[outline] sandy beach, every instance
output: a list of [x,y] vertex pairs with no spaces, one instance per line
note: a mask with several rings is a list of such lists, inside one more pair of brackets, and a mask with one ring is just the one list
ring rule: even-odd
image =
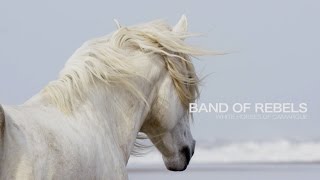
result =
[[255,180],[285,180],[283,179],[298,180],[304,179],[311,180],[318,180],[320,177],[320,164],[312,163],[254,163],[244,164],[246,163],[238,164],[215,164],[191,165],[186,171],[182,172],[171,172],[166,170],[164,166],[129,167],[129,180],[161,180],[165,179],[184,180],[204,179],[235,180],[246,180],[250,179]]

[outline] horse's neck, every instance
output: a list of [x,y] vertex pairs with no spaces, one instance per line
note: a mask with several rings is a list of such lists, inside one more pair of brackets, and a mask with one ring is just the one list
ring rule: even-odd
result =
[[[140,130],[144,120],[148,114],[149,108],[143,100],[134,96],[129,90],[120,85],[117,85],[110,87],[106,91],[105,84],[97,84],[87,91],[92,93],[86,95],[87,99],[85,102],[81,103],[79,107],[75,108],[73,113],[75,117],[89,121],[98,123],[100,127],[104,128],[109,137],[105,141],[113,141],[122,154],[125,162],[127,162],[136,139],[137,134]],[[147,55],[138,59],[132,59],[137,61],[136,63],[132,63],[133,68],[137,70],[137,72],[143,72],[146,79],[135,80],[136,90],[142,94],[149,105],[151,105],[156,96],[158,84],[162,82],[164,78],[169,78],[166,72],[161,56],[157,55]],[[58,108],[47,102],[48,95],[41,93],[30,99],[26,104],[38,106],[46,106],[49,108]]]
[[[114,141],[116,148],[120,150],[125,162],[127,163],[137,135],[148,112],[148,107],[143,101],[139,100],[122,88],[112,88],[105,92],[101,93],[101,91],[105,91],[105,89],[98,86],[91,91],[96,93],[92,93],[86,97],[87,100],[74,109],[73,116],[76,118],[88,120],[98,124],[99,126],[104,128],[109,137],[105,141]],[[46,98],[48,98],[45,94],[41,93],[36,95],[26,102],[25,104],[29,106],[31,105],[38,106],[46,106],[46,108],[57,108],[49,103]],[[151,102],[152,96],[152,89],[144,87],[139,87],[146,96],[147,100]]]
[[[112,127],[108,130],[112,131],[112,135],[115,141],[122,152],[125,162],[127,162],[129,158],[132,149],[137,135],[140,130],[144,120],[146,117],[149,110],[145,103],[141,100],[135,97],[125,89],[120,87],[116,87],[109,89],[107,93],[101,93],[101,95],[93,94],[91,95],[90,99],[93,99],[94,104],[88,105],[95,109],[92,113],[97,113],[101,115],[98,118],[102,124],[106,123],[108,127]],[[144,95],[149,95],[149,92],[143,92],[142,89],[146,89],[150,92],[149,88],[140,87]],[[151,96],[147,98],[152,99]]]

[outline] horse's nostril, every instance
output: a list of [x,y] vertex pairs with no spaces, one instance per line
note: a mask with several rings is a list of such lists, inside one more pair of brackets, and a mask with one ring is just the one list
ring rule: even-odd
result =
[[186,159],[186,164],[188,165],[190,161],[192,154],[191,156],[190,148],[188,146],[184,146],[180,151],[180,153],[184,155]]
[[196,142],[197,141],[193,140],[192,151],[192,157],[194,155]]

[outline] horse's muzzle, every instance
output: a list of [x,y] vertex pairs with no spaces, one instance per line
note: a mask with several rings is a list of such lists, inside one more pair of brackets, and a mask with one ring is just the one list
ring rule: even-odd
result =
[[193,140],[193,142],[191,148],[188,146],[184,146],[180,151],[181,155],[185,158],[185,164],[183,168],[182,169],[174,168],[170,167],[172,168],[167,168],[171,171],[184,171],[187,167],[188,166],[192,156],[193,156],[195,149],[196,141]]

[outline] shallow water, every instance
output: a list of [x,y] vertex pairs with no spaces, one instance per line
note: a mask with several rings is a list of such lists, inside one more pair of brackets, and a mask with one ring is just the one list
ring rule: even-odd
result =
[[172,172],[168,171],[162,166],[151,166],[129,167],[129,180],[161,180],[165,179],[186,180],[193,180],[198,178],[203,179],[234,180],[234,179],[241,180],[258,180],[299,180],[303,179],[308,180],[320,180],[320,164],[312,163],[301,164],[299,163],[278,164],[266,163],[267,164],[261,163],[258,164],[254,163],[251,164],[223,164],[191,165],[186,171],[182,172]]

